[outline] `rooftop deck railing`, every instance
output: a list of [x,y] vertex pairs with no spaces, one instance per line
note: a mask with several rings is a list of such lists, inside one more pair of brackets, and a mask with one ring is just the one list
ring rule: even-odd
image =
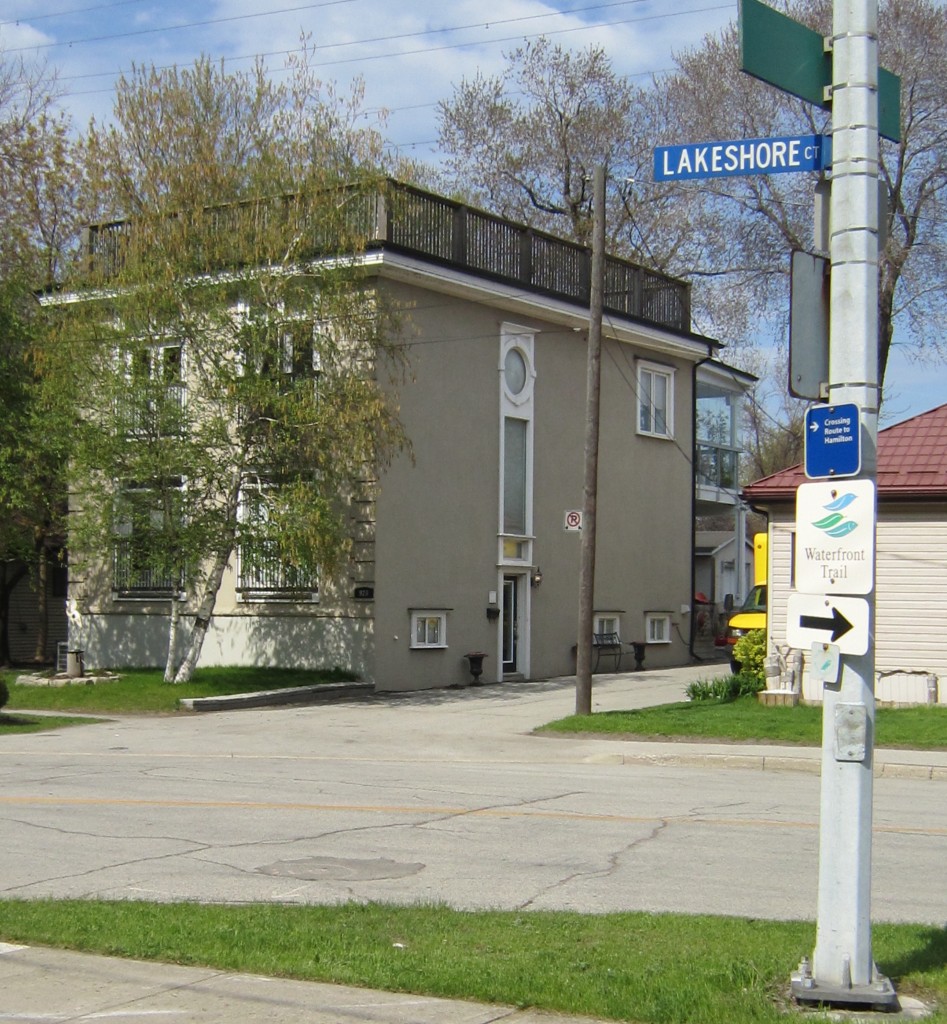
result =
[[[402,183],[389,180],[382,189],[354,194],[347,206],[351,229],[359,234],[369,250],[389,249],[544,295],[587,307],[590,299],[591,249],[578,244]],[[690,331],[690,286],[685,282],[611,255],[605,259],[604,308],[610,314],[639,319],[678,331]],[[86,235],[89,267],[110,278],[121,266],[134,229],[130,220],[90,226]],[[217,232],[249,230],[272,217],[273,202],[231,204],[207,210]],[[313,236],[310,256],[324,250]]]

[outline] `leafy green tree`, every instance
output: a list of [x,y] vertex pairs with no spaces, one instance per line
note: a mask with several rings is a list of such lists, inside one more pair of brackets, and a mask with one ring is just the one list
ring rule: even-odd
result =
[[51,405],[41,367],[41,326],[35,301],[29,291],[8,281],[0,287],[0,407],[4,408],[0,423],[0,664],[9,664],[9,603],[14,588],[25,578],[29,578],[37,601],[36,620],[38,627],[33,659],[40,663],[46,658],[46,617],[47,581],[51,568],[62,559],[66,502],[66,461],[68,457],[70,430],[64,403],[57,399]]
[[[357,126],[358,93],[343,99],[314,79],[304,58],[294,66],[289,83],[276,86],[260,67],[242,74],[203,59],[185,71],[140,69],[119,81],[114,127],[90,130],[86,143],[86,189],[112,224],[93,231],[93,261],[75,282],[80,301],[56,304],[65,372],[72,372],[85,406],[76,437],[72,541],[82,556],[88,599],[120,580],[168,604],[167,680],[186,681],[197,663],[225,571],[238,550],[244,572],[306,577],[336,571],[348,552],[348,499],[377,476],[379,468],[404,443],[388,384],[400,374],[403,352],[394,339],[395,318],[360,269],[367,200],[382,185],[374,170],[380,145],[375,132]],[[191,627],[182,645],[177,634],[182,611]]]
[[9,59],[0,51],[0,273],[0,477],[0,665],[9,662],[9,602],[14,588],[27,577],[36,596],[38,629],[34,657],[39,662],[45,659],[47,575],[61,554],[65,505],[65,463],[68,451],[67,396],[46,388],[43,352],[45,339],[32,290],[53,282],[74,244],[76,227],[68,120],[48,114],[56,95],[55,82],[40,65]]

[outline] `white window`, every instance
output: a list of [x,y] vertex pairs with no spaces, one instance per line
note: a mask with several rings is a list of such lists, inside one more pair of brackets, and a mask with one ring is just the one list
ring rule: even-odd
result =
[[500,383],[500,441],[499,464],[500,471],[499,546],[499,564],[520,566],[532,564],[534,396],[536,374],[534,366],[534,338],[533,331],[510,324],[503,324],[501,334],[498,367]]
[[638,433],[669,438],[673,436],[673,393],[674,371],[670,368],[648,363],[640,363],[638,369]]
[[124,433],[128,436],[173,436],[183,434],[185,397],[184,351],[180,342],[173,342],[149,344],[123,353],[127,386],[119,399],[116,411]]
[[597,613],[594,617],[593,633],[600,634],[617,634],[620,638],[620,616],[616,613]]
[[179,478],[169,478],[159,485],[150,486],[135,484],[122,488],[116,498],[116,519],[112,550],[113,589],[121,598],[168,596],[181,590],[183,576],[183,567],[180,552],[179,529],[183,515],[183,481]]
[[671,640],[671,629],[670,614],[663,612],[653,612],[645,614],[645,626],[646,642],[650,644],[669,644]]
[[245,484],[241,491],[238,509],[237,564],[237,591],[242,601],[277,601],[316,602],[319,594],[317,573],[300,569],[287,560],[281,548],[278,535],[270,529],[270,504],[278,495],[278,487],[263,481]]
[[440,610],[416,610],[411,612],[411,647],[415,649],[435,649],[447,647],[446,623],[446,611]]

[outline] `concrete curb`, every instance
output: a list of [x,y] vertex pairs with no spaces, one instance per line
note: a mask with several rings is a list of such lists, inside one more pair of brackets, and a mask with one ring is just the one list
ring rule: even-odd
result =
[[293,705],[305,705],[343,698],[360,697],[373,694],[375,690],[373,683],[346,682],[319,684],[241,694],[199,698],[181,698],[178,703],[181,709],[204,712]]
[[[608,751],[591,755],[583,759],[583,763],[659,767],[709,767],[781,772],[789,771],[821,775],[821,751],[815,751],[811,756],[794,756],[790,754],[725,753],[697,750],[679,753],[636,751]],[[874,773],[876,778],[933,781],[947,781],[947,768],[943,765],[889,761],[876,763]]]

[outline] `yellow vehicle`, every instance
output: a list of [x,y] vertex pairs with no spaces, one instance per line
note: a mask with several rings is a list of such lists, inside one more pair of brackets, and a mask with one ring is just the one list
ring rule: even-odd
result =
[[754,583],[742,605],[730,616],[727,626],[726,639],[730,654],[730,664],[733,672],[739,672],[741,665],[733,656],[733,647],[741,637],[752,630],[766,629],[767,591],[768,536],[765,532],[756,534],[753,539],[754,553]]

